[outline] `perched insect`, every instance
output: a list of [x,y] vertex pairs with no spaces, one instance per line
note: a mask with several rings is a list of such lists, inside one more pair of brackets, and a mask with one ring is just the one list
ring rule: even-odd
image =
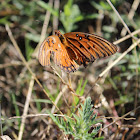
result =
[[73,72],[77,70],[79,66],[77,65],[82,65],[82,64],[86,67],[89,62],[94,62],[96,59],[104,57],[109,56],[117,52],[117,47],[113,44],[101,37],[94,34],[90,34],[79,32],[72,32],[64,34],[61,34],[60,31],[56,31],[55,34],[55,35],[50,36],[44,40],[44,41],[40,47],[39,54],[38,59],[39,57],[39,61],[42,66],[49,66],[50,64],[50,57],[53,52],[54,56],[54,62],[62,69],[66,72],[71,73],[69,72]]

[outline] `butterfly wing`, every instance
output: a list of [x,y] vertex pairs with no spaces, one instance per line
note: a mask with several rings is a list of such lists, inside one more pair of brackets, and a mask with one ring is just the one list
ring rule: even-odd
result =
[[49,38],[45,39],[40,47],[38,57],[39,61],[42,66],[49,66],[50,64],[50,55],[52,50],[49,45]]
[[113,44],[101,37],[93,34],[89,34],[77,32],[73,32],[64,34],[64,35],[59,32],[61,31],[56,31],[56,35],[53,35],[44,40],[44,41],[41,46],[39,52],[39,63],[40,61],[41,65],[46,66],[50,65],[50,57],[52,53],[54,56],[54,62],[62,69],[67,72],[73,72],[77,70],[78,69],[78,65],[82,65],[82,64],[86,67],[89,62],[93,62],[97,59],[103,57],[109,56],[117,52],[117,47]]
[[38,56],[40,64],[43,66],[49,66],[50,64],[50,57],[52,53],[54,57],[54,60],[55,64],[56,64],[62,69],[67,72],[73,72],[77,70],[78,68],[78,66],[73,59],[69,56],[68,51],[66,48],[66,46],[62,44],[58,36],[54,35],[51,36],[46,39],[45,39],[40,48],[39,52],[39,56]]
[[94,34],[90,34],[78,32],[72,32],[64,34],[65,37],[68,42],[73,50],[74,51],[78,54],[76,55],[80,58],[77,59],[79,65],[80,61],[85,67],[89,62],[93,62],[97,59],[103,57],[109,56],[117,52],[117,47],[113,44],[101,37]]

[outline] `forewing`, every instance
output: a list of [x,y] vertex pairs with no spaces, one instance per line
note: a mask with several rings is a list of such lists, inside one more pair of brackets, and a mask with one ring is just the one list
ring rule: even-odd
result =
[[[66,37],[66,38],[68,42],[72,47],[72,48],[79,53],[80,57],[82,57],[86,62],[87,65],[87,62],[92,62],[97,59],[103,57],[109,56],[117,52],[117,48],[116,46],[105,39],[101,37],[94,34],[90,34],[78,32],[70,32],[72,33],[67,33],[63,35]],[[83,64],[85,63],[83,62],[82,62]],[[80,60],[81,58],[79,58],[79,59]]]

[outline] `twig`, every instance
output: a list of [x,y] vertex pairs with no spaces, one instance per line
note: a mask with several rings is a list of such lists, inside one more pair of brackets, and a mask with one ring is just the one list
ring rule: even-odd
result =
[[103,16],[104,18],[102,10],[98,10],[99,15],[96,21],[96,33],[100,36],[102,36],[102,33],[101,31]]
[[0,69],[12,66],[15,66],[24,65],[22,62],[18,61],[16,62],[7,63],[3,64],[0,64]]
[[139,69],[138,71],[139,66],[139,62],[138,58],[139,60],[136,48],[134,50],[135,61],[136,59],[135,63],[137,67],[136,66],[135,72],[136,70],[136,74],[135,81],[136,79],[135,86],[135,98],[134,103],[134,107],[135,109],[138,103],[138,94],[139,80]]
[[10,29],[8,25],[6,23],[6,29],[10,38],[11,41],[18,52],[24,64],[31,74],[40,87],[49,99],[52,103],[54,106],[55,104],[55,106],[59,112],[63,115],[63,114],[60,110],[51,99],[49,96],[49,95],[43,87],[41,83],[39,81],[35,75],[32,71],[25,59],[20,49],[19,48],[19,47],[16,42]]
[[[137,34],[140,32],[140,29],[137,30],[131,33],[131,35],[129,34],[127,36],[121,38],[122,38],[116,41],[113,42],[113,44],[117,45],[118,44],[126,40],[126,39],[129,39],[131,37]],[[131,35],[133,35],[131,36]]]
[[[53,33],[54,35],[54,31],[58,29],[58,17],[54,16],[53,17]],[[54,0],[54,9],[55,9],[59,10],[60,2],[59,0]]]
[[[70,84],[68,84],[72,90],[71,76],[71,74],[70,73],[66,74],[68,75],[68,83]],[[74,96],[76,95],[72,94],[74,107],[76,105]],[[77,95],[76,92],[75,94]]]
[[[140,0],[134,0],[130,11],[128,15],[128,19],[131,20],[133,19],[135,12],[137,9],[139,5],[140,1]],[[125,36],[127,32],[126,28],[123,28],[121,32],[121,36]]]
[[140,106],[135,109],[131,111],[130,111],[124,115],[120,118],[120,117],[115,120],[111,123],[103,128],[102,130],[106,129],[107,128],[111,125],[118,121],[118,120],[123,119],[133,111],[135,111],[140,108]]
[[63,84],[67,85],[67,84],[60,75],[55,69],[52,65],[50,67],[52,68],[54,72],[61,80]]
[[1,45],[0,50],[0,56],[1,54],[4,50],[6,48],[7,42],[5,42]]
[[1,98],[0,101],[0,136],[4,135],[3,134],[2,128],[1,115]]
[[63,84],[67,85],[67,87],[73,92],[71,93],[80,98],[80,96],[76,94],[76,93],[72,87],[71,86],[71,85],[66,83],[60,75],[55,69],[52,65],[51,67],[55,73],[61,80]]
[[[7,118],[3,118],[0,120],[8,120],[18,119],[22,118],[20,119],[27,118],[38,117],[43,116],[47,117],[51,115],[49,114],[31,114],[27,115],[23,116],[24,115],[20,116],[15,116]],[[54,114],[53,113],[54,116],[63,117],[66,115]]]
[[131,120],[136,120],[136,118],[128,118],[116,117],[106,117],[102,116],[98,118],[103,119],[103,118],[108,119],[118,119]]
[[0,140],[12,140],[9,136],[5,135],[4,135],[0,137]]
[[131,36],[133,38],[136,40],[138,39],[132,35],[131,32],[126,24],[121,17],[118,12],[113,5],[110,0],[106,0],[112,8],[117,15],[124,26],[128,32]]
[[[28,111],[30,99],[31,99],[32,89],[33,89],[34,81],[33,76],[32,76],[29,86],[29,88],[26,99],[23,113],[23,116],[26,116]],[[22,138],[24,129],[26,117],[24,118],[22,118],[21,125],[20,124],[20,129],[18,137],[18,140],[21,140]]]
[[132,125],[127,124],[125,125],[121,125],[121,127],[132,128],[139,128],[140,130],[140,124]]
[[[60,93],[59,93],[55,101],[56,106],[58,102],[61,97],[66,90],[67,88],[66,84]],[[53,106],[51,110],[52,115],[53,114],[55,110],[55,106]]]

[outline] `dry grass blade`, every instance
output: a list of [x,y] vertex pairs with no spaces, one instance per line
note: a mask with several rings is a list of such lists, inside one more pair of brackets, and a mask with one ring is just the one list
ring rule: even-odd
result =
[[5,135],[3,136],[1,136],[0,139],[3,140],[12,140],[9,136]]
[[[54,32],[54,31],[58,29],[58,17],[54,16],[53,17],[53,34]],[[54,0],[54,8],[58,10],[59,10],[60,2],[59,0]]]
[[[137,34],[140,33],[140,29],[139,29],[131,33],[131,35],[130,34],[125,36],[126,36],[121,38],[122,38],[116,41],[113,42],[113,44],[117,45],[118,44],[130,38],[131,37]],[[132,35],[132,36],[131,36]]]
[[71,86],[71,85],[66,83],[60,75],[55,69],[52,65],[51,67],[55,73],[61,80],[63,84],[67,85],[67,87],[71,90],[73,95],[77,96],[78,98],[82,97],[77,94],[76,93],[72,87]]
[[[134,0],[130,11],[128,15],[128,19],[131,21],[133,19],[135,12],[137,9],[139,5],[140,1],[140,0]],[[125,36],[127,32],[127,31],[124,27],[121,32],[121,36]]]
[[5,42],[1,45],[0,50],[0,56],[1,54],[4,50],[6,47],[7,42]]
[[12,63],[0,64],[0,69],[1,69],[12,66],[25,65],[21,62],[10,62]]
[[118,119],[131,120],[136,120],[136,118],[128,118],[116,117],[103,117],[105,116],[99,118],[111,119]]
[[[30,114],[28,115],[27,115],[23,116],[25,115],[19,116],[15,116],[8,118],[4,118],[0,119],[4,121],[5,120],[10,120],[17,119],[21,118],[19,119],[27,118],[40,117],[40,116],[49,117],[51,115],[47,114]],[[62,117],[66,117],[64,115],[56,114],[52,114],[55,116]]]
[[4,135],[3,134],[2,128],[1,115],[1,100],[0,103],[0,136]]
[[[59,100],[63,94],[67,89],[67,88],[66,84],[60,93],[59,93],[55,101],[56,106]],[[55,110],[55,106],[53,106],[51,110],[52,115],[53,114]]]
[[127,113],[121,117],[120,117],[116,119],[111,123],[103,128],[102,130],[106,129],[107,128],[111,125],[115,123],[121,119],[122,119],[129,115],[130,113],[135,111],[139,109],[140,107],[140,106],[135,109]]
[[[29,106],[29,104],[31,97],[33,87],[34,83],[34,79],[32,75],[31,80],[29,86],[29,88],[26,99],[23,113],[23,116],[27,115],[28,110]],[[18,140],[21,140],[22,138],[25,125],[25,122],[26,118],[23,118],[21,121],[20,129],[18,137]]]
[[129,128],[139,128],[140,130],[140,124],[135,124],[137,125],[122,125],[122,127]]
[[119,18],[122,23],[128,32],[131,36],[132,37],[135,39],[137,39],[133,36],[132,36],[131,32],[126,24],[123,20],[118,12],[113,5],[110,0],[107,0],[107,1],[114,11]]

